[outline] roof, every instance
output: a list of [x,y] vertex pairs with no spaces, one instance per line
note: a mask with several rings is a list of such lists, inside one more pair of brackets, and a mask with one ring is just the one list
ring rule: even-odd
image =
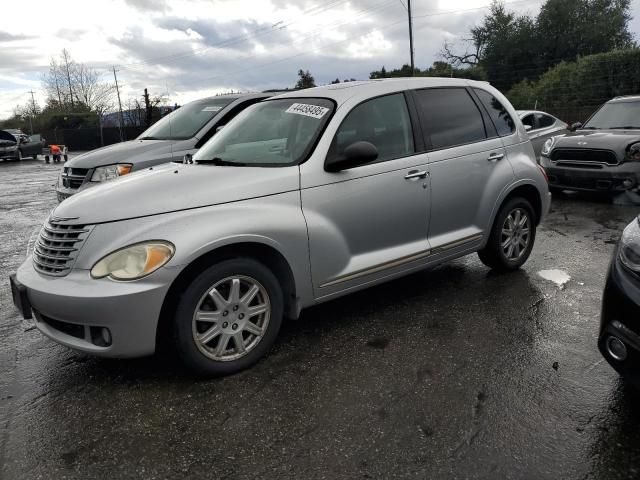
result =
[[488,86],[488,83],[464,79],[432,77],[400,77],[394,78],[347,82],[288,92],[277,97],[278,98],[320,97],[334,99],[339,106],[350,99],[363,100],[372,97],[409,89],[448,86]]

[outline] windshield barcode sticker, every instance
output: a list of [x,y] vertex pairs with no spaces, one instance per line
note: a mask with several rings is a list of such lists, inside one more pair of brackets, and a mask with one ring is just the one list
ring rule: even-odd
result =
[[294,103],[285,112],[289,113],[297,114],[319,119],[323,117],[329,110],[329,108],[308,104]]
[[202,111],[207,112],[216,112],[220,110],[221,110],[222,107],[220,106],[205,106]]

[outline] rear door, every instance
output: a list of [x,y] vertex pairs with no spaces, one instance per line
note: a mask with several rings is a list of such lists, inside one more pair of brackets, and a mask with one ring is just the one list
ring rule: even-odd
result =
[[[488,111],[474,92],[464,87],[447,87],[416,90],[414,94],[429,151],[429,166],[431,174],[431,215],[429,238],[434,253],[448,254],[478,246],[488,232],[492,211],[499,194],[514,178],[513,171],[507,159],[500,133],[505,135],[515,133],[515,123],[506,113],[511,125],[501,126],[502,133],[497,131]],[[502,113],[502,109],[487,98],[490,108],[497,117]]]

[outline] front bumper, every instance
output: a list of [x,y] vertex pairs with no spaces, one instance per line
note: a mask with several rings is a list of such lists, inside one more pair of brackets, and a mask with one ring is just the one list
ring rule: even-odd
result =
[[[99,356],[121,358],[142,356],[152,354],[156,346],[156,333],[161,307],[174,275],[171,269],[163,268],[146,278],[135,282],[118,282],[107,279],[91,279],[89,271],[73,269],[66,277],[54,277],[41,274],[34,269],[30,258],[17,270],[16,279],[26,290],[26,296],[34,314],[37,328],[44,334],[55,341],[71,348]],[[110,342],[106,343],[102,334],[103,329],[108,329]]]
[[549,180],[549,186],[554,188],[579,191],[607,192],[614,193],[636,188],[640,185],[640,162],[626,162],[619,165],[611,166],[594,163],[591,168],[560,166],[555,162],[546,157],[540,156],[540,163],[547,173]]
[[19,158],[18,154],[18,150],[17,149],[15,150],[0,150],[0,159],[17,159]]
[[[640,279],[623,267],[619,261],[616,249],[610,266],[603,297],[601,320],[598,344],[599,350],[612,367],[622,375],[640,384]],[[613,357],[607,349],[606,342],[609,337],[615,337],[623,341],[626,347],[627,355],[624,360],[619,360]]]

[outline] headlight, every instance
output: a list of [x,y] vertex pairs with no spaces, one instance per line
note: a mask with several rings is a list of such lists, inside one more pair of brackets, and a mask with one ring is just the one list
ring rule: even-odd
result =
[[541,151],[541,155],[548,157],[555,142],[555,137],[550,137],[552,138],[547,139],[544,144]]
[[91,178],[91,182],[103,182],[115,179],[120,176],[125,175],[131,172],[132,166],[131,164],[115,164],[96,168],[93,173]]
[[640,161],[640,141],[639,143],[635,143],[630,145],[627,149],[626,158],[626,160],[631,161]]
[[91,276],[96,279],[100,278],[109,277],[116,280],[137,280],[152,273],[167,263],[172,257],[175,251],[175,247],[171,243],[162,241],[148,241],[123,248],[112,253],[104,257],[94,265],[91,271]]
[[638,219],[636,219],[624,229],[620,242],[619,253],[620,261],[628,268],[636,272],[640,273],[640,227],[638,223]]

